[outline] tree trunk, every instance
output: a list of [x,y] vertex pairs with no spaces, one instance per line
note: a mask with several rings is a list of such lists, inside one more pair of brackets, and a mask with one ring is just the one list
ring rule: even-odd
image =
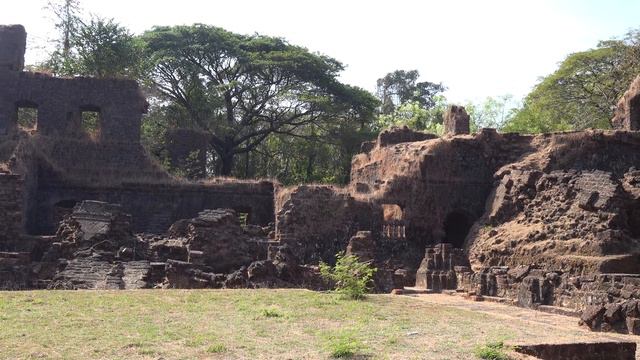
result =
[[233,152],[229,151],[219,155],[222,163],[220,174],[222,176],[230,176],[233,169],[234,161],[234,156]]

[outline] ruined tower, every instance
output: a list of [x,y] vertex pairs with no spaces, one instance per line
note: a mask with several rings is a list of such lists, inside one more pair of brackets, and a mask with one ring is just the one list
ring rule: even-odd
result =
[[[17,73],[22,71],[24,66],[24,56],[26,45],[26,31],[22,25],[5,25],[0,27],[0,84],[6,84],[13,77],[11,73]],[[6,92],[11,91],[5,86],[0,87],[0,136],[7,134],[14,124],[12,113],[15,106]]]
[[464,107],[455,105],[450,105],[444,115],[444,134],[449,135],[470,134],[470,119]]

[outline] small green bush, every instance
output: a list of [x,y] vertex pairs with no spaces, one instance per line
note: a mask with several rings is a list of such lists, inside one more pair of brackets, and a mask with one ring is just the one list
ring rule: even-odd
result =
[[336,265],[333,267],[323,262],[320,263],[320,271],[321,275],[325,280],[334,282],[336,291],[348,298],[357,300],[365,298],[366,294],[369,292],[373,277],[377,269],[371,266],[370,262],[360,262],[356,256],[350,255],[345,255],[343,252],[336,254]]
[[272,309],[263,309],[262,312],[262,316],[269,318],[273,318],[282,317],[282,314],[277,311],[278,310]]
[[358,340],[351,331],[334,334],[328,339],[327,347],[329,351],[332,358],[350,358],[355,356],[364,350],[364,346],[361,341]]
[[480,359],[487,360],[509,360],[509,357],[505,354],[504,350],[504,346],[503,342],[497,342],[493,343],[489,343],[485,345],[476,347],[474,351],[475,356]]
[[227,350],[225,345],[221,343],[217,343],[217,344],[210,345],[207,349],[207,352],[210,353],[222,353],[227,351],[225,350]]

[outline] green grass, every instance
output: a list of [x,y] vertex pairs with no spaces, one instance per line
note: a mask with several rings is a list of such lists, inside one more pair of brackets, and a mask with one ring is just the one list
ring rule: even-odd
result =
[[325,359],[333,357],[379,359],[473,359],[476,345],[518,338],[534,338],[543,335],[561,335],[560,331],[532,327],[525,322],[505,321],[484,313],[429,303],[406,296],[372,295],[363,301],[343,300],[336,294],[297,290],[257,290],[150,290],[128,291],[46,291],[0,292],[0,358],[23,359],[35,358],[56,359]]
[[480,359],[487,360],[508,360],[509,358],[505,352],[504,346],[503,342],[495,342],[493,343],[489,343],[485,345],[477,347],[474,351],[475,356]]
[[215,344],[211,345],[207,348],[207,352],[210,353],[222,353],[226,351],[227,350],[225,345],[220,343]]

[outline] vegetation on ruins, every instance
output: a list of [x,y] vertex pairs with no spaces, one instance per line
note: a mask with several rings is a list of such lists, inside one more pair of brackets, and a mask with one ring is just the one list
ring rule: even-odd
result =
[[355,300],[364,299],[366,295],[371,289],[373,281],[373,277],[377,269],[372,266],[370,262],[363,262],[359,261],[358,257],[354,255],[346,255],[343,251],[336,255],[336,264],[333,266],[323,262],[320,263],[320,272],[322,277],[327,281],[335,284],[335,291],[347,298]]

